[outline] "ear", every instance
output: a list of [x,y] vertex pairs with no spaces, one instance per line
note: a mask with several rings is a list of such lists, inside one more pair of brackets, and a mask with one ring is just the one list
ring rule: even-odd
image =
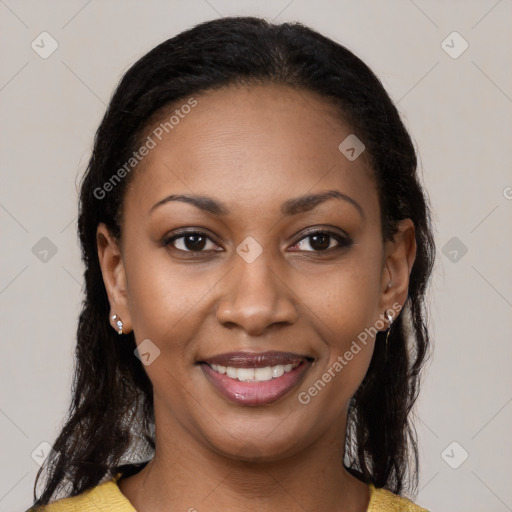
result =
[[384,260],[381,282],[381,307],[382,313],[388,310],[393,311],[392,315],[393,319],[396,317],[407,299],[410,275],[416,256],[417,245],[416,244],[414,224],[411,219],[400,220],[397,226],[397,230],[392,240],[385,243]]
[[98,256],[104,283],[107,293],[110,306],[109,322],[116,331],[118,329],[112,317],[114,314],[123,322],[123,334],[129,333],[132,329],[132,324],[128,306],[128,301],[126,281],[126,275],[123,258],[117,241],[110,233],[108,229],[104,223],[99,223],[97,230],[96,237]]

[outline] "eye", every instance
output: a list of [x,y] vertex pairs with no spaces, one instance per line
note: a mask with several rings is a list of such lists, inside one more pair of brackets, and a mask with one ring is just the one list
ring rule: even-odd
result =
[[[324,230],[318,230],[309,233],[296,243],[293,247],[298,247],[298,251],[315,252],[329,252],[333,250],[340,249],[350,246],[352,242],[350,238],[335,232]],[[202,253],[210,251],[215,251],[217,246],[206,233],[191,231],[189,232],[174,235],[164,240],[162,245],[169,246],[176,250],[187,253]]]
[[[319,230],[309,233],[298,242],[294,247],[299,246],[299,250],[305,250],[308,252],[324,252],[344,248],[350,246],[352,242],[349,237],[331,231],[323,230]],[[313,250],[311,251],[304,247],[308,245]],[[337,245],[330,245],[333,241],[337,242]],[[304,241],[309,240],[307,243]],[[300,248],[301,244],[303,248]]]
[[188,232],[172,236],[164,241],[164,246],[171,246],[178,251],[187,252],[205,252],[208,250],[216,250],[210,246],[208,249],[208,242],[215,247],[216,245],[205,233],[199,232]]

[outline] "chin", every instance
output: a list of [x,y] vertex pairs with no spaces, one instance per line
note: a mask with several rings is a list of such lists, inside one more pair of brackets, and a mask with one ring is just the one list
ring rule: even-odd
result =
[[224,417],[221,426],[213,432],[203,431],[203,437],[211,449],[220,455],[236,460],[248,462],[268,462],[287,458],[301,451],[309,443],[304,438],[306,434],[298,421],[290,422],[290,417],[280,418],[254,420],[250,421],[246,419],[233,419],[233,424],[229,425]]

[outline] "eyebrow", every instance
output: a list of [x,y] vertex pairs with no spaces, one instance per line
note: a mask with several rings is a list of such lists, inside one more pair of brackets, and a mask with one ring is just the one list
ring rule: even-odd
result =
[[[307,212],[313,209],[318,205],[330,199],[338,199],[347,202],[356,208],[362,218],[366,218],[365,212],[359,203],[347,195],[337,190],[329,190],[315,194],[308,194],[287,200],[281,206],[281,214],[289,216]],[[152,213],[156,208],[173,201],[179,201],[191,204],[202,210],[215,215],[222,216],[226,216],[231,213],[228,207],[221,202],[210,197],[197,195],[172,194],[159,201],[152,206],[149,213]]]

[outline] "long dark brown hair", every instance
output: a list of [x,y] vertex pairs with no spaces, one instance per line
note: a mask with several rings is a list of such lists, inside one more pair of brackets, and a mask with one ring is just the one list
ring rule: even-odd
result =
[[[398,220],[411,218],[416,228],[417,255],[411,272],[407,302],[393,325],[386,345],[381,338],[386,333],[379,333],[368,372],[350,403],[347,429],[345,467],[362,481],[401,494],[407,489],[415,490],[418,483],[418,453],[416,435],[411,415],[419,391],[420,371],[429,353],[429,337],[426,318],[425,292],[433,264],[435,251],[426,196],[419,182],[415,149],[395,107],[379,80],[363,62],[345,47],[298,23],[272,24],[262,19],[249,17],[230,17],[202,23],[158,45],[134,64],[120,81],[96,134],[91,158],[81,184],[78,229],[85,266],[85,296],[78,324],[75,369],[71,403],[65,423],[53,446],[54,450],[38,473],[34,486],[34,506],[44,505],[57,498],[76,495],[112,476],[124,465],[151,459],[155,447],[152,385],[142,364],[133,352],[136,346],[133,333],[125,334],[122,343],[109,322],[109,305],[97,254],[96,230],[99,223],[105,223],[115,238],[121,235],[120,215],[126,186],[135,170],[104,193],[104,186],[140,146],[149,121],[166,107],[211,89],[229,85],[274,83],[315,92],[339,107],[339,115],[364,143],[378,187],[384,241],[392,238]],[[44,488],[40,497],[35,494],[42,471],[46,471]]]

